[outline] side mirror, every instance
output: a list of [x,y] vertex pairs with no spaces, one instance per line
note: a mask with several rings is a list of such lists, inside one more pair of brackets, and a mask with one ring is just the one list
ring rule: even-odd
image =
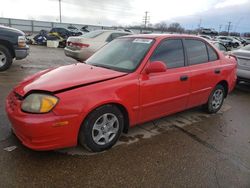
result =
[[161,61],[152,61],[154,62],[150,62],[146,69],[146,73],[148,74],[153,73],[165,72],[167,70],[167,66]]

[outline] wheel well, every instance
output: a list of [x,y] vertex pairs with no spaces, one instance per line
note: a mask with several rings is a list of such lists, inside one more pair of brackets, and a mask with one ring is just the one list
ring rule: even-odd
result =
[[110,105],[116,106],[122,113],[124,117],[124,126],[122,131],[123,133],[127,133],[129,128],[129,116],[126,108],[122,105],[118,103],[106,103],[108,104],[104,104],[102,105],[97,107],[88,113],[88,114],[85,118],[89,116],[89,114],[92,114],[90,113],[94,111],[94,110],[103,106]]
[[108,105],[113,105],[119,108],[119,109],[122,113],[124,116],[124,125],[123,132],[126,133],[128,132],[129,126],[129,116],[127,110],[123,105],[116,103],[111,103]]
[[227,97],[228,93],[228,85],[227,81],[223,80],[224,81],[220,81],[217,85],[222,85],[224,87],[225,91],[225,99]]
[[9,41],[3,40],[0,39],[0,45],[2,45],[9,49],[11,54],[14,59],[15,55],[15,54],[13,46]]

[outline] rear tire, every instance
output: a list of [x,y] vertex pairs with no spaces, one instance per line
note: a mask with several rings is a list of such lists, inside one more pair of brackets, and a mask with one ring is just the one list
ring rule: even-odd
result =
[[100,152],[106,150],[110,148],[116,143],[120,136],[123,129],[124,123],[124,117],[121,111],[116,106],[112,105],[105,105],[96,109],[89,114],[82,125],[79,132],[79,143],[86,148],[94,152]]
[[0,71],[4,71],[8,69],[11,66],[13,59],[12,57],[9,49],[2,45],[0,45]]
[[226,95],[225,92],[225,88],[221,85],[217,85],[211,93],[208,100],[207,104],[205,106],[205,110],[209,113],[214,113],[218,112],[223,104],[224,99]]

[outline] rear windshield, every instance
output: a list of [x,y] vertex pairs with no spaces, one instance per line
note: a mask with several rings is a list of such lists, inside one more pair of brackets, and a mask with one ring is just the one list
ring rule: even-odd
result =
[[94,38],[98,36],[103,33],[105,32],[103,31],[91,31],[93,32],[86,33],[82,35],[82,37],[87,38]]

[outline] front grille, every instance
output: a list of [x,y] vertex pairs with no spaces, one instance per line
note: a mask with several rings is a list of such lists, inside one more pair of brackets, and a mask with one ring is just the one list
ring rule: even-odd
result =
[[14,111],[16,108],[18,104],[18,100],[19,101],[23,100],[23,97],[15,92],[12,92],[9,97],[8,100],[8,104],[11,110]]

